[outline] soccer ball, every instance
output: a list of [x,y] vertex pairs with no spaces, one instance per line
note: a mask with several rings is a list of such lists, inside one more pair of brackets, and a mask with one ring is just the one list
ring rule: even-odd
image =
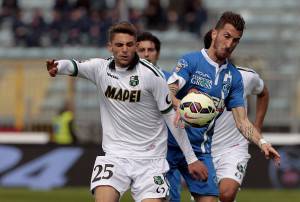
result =
[[186,95],[181,101],[180,106],[180,113],[181,117],[187,124],[197,128],[205,126],[209,124],[215,117],[217,113],[216,112],[216,108],[213,101],[208,95],[198,92],[191,92]]

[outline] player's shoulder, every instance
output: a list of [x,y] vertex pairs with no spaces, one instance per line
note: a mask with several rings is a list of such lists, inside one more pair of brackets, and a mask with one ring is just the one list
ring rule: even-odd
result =
[[199,56],[200,56],[203,54],[199,51],[194,51],[190,52],[183,54],[181,58],[192,60],[199,58]]
[[145,75],[147,77],[154,77],[152,76],[159,78],[165,78],[164,75],[164,73],[159,69],[160,68],[156,66],[148,61],[144,59],[139,58],[141,59],[139,59],[139,64],[142,69],[143,67],[143,71],[142,71]]
[[257,78],[261,77],[259,75],[255,70],[251,68],[238,66],[237,68],[238,70],[241,74],[243,78]]
[[79,63],[86,63],[98,65],[99,64],[106,64],[108,63],[113,59],[109,58],[104,58],[106,59],[102,58],[88,58],[90,59],[80,60],[75,60]]
[[237,69],[241,72],[249,72],[250,73],[257,74],[257,72],[253,69],[248,67],[236,66]]

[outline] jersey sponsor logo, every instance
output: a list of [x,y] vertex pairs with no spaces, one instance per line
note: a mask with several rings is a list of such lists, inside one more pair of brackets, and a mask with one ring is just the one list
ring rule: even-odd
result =
[[169,94],[166,96],[166,102],[168,105],[171,104],[171,100]]
[[139,80],[137,75],[132,76],[130,78],[129,85],[133,86],[133,87],[138,85],[139,84]]
[[187,61],[183,59],[180,59],[177,64],[175,68],[175,71],[178,72],[183,68],[187,67],[188,65]]
[[115,79],[120,79],[118,77],[108,72],[107,71],[107,75],[110,77],[111,77]]
[[141,94],[141,90],[130,90],[113,87],[109,85],[106,90],[105,92],[105,96],[108,98],[109,98],[120,101],[138,102],[140,101]]
[[196,75],[192,75],[191,82],[191,83],[202,87],[207,89],[211,89],[212,87],[212,80],[207,78],[201,77],[203,76]]
[[206,73],[204,73],[200,71],[197,71],[194,73],[198,74],[203,77],[211,80],[211,77]]

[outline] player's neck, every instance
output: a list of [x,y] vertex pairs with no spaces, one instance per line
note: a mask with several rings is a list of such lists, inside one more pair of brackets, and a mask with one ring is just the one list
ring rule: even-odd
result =
[[226,59],[223,59],[221,60],[216,57],[215,50],[214,50],[211,48],[210,47],[207,51],[207,54],[211,60],[212,60],[220,66],[226,63]]

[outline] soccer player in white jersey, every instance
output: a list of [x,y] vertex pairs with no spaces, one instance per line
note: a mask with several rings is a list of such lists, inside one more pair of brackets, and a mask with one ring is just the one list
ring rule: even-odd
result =
[[[245,137],[241,135],[239,131],[236,127],[232,113],[225,110],[221,116],[217,119],[213,137],[212,138],[212,148],[211,150],[218,181],[220,195],[219,196],[221,202],[232,202],[234,201],[239,188],[241,186],[245,173],[248,161],[250,157],[248,153],[248,141]],[[253,69],[237,67],[242,76],[244,87],[244,93],[245,107],[247,100],[247,96],[252,95],[257,95],[256,120],[254,124],[258,131],[261,131],[263,120],[266,113],[269,98],[267,89],[264,85],[264,82]]]
[[136,53],[136,29],[131,23],[121,22],[111,27],[108,34],[109,38],[108,47],[113,56],[108,59],[97,58],[84,61],[68,60],[48,60],[46,64],[49,75],[54,77],[58,74],[77,76],[90,80],[98,87],[101,117],[103,129],[103,137],[102,146],[106,156],[100,156],[96,158],[91,180],[91,189],[95,196],[95,202],[117,202],[123,193],[130,188],[135,201],[150,202],[161,202],[168,194],[168,184],[165,180],[165,174],[169,168],[166,158],[167,146],[167,130],[165,122],[180,145],[189,165],[189,170],[192,176],[197,179],[204,179],[206,174],[201,171],[202,163],[196,157],[184,130],[173,127],[173,120],[176,114],[172,106],[168,88],[161,71],[146,60],[140,60]]

